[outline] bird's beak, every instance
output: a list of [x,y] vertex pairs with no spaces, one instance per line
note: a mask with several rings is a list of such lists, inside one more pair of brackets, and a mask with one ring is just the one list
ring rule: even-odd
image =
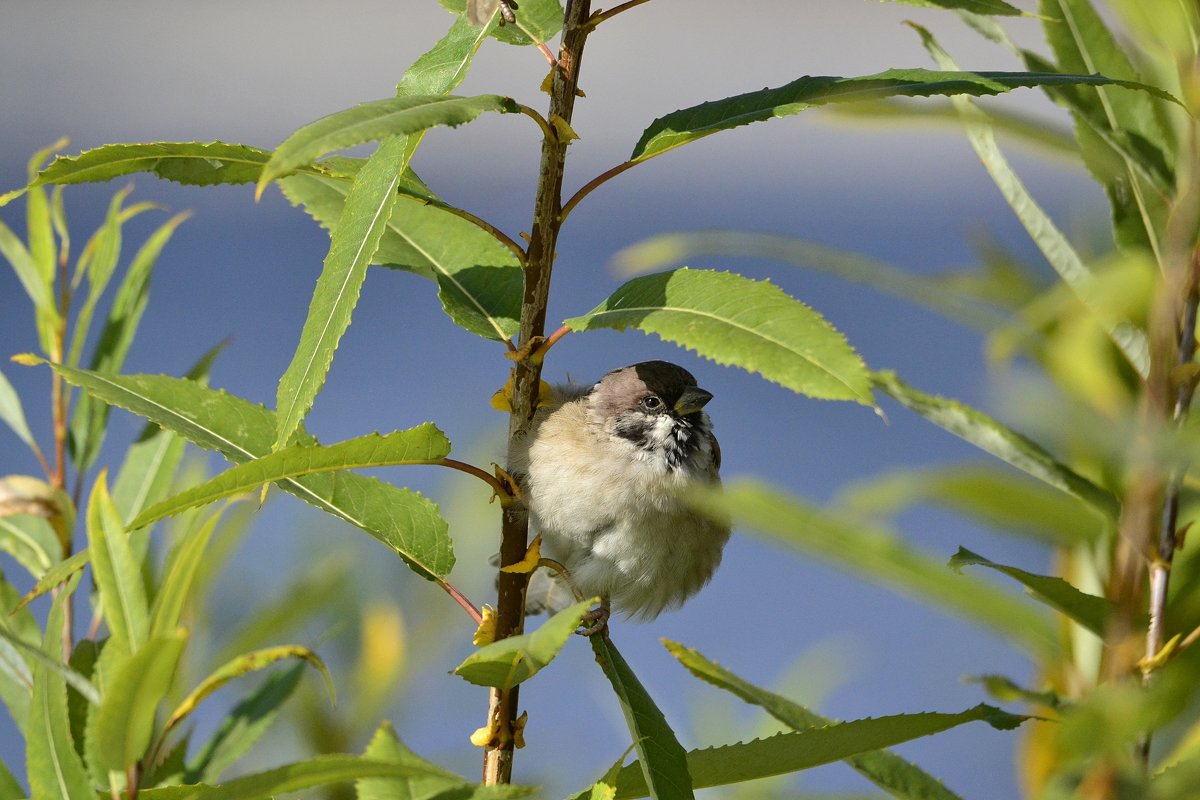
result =
[[682,417],[699,411],[714,397],[711,393],[698,387],[689,387],[684,390],[674,406],[674,412]]

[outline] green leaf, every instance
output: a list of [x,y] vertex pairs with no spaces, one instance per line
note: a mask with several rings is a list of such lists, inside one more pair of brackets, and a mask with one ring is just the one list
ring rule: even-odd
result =
[[38,316],[39,329],[39,342],[44,352],[51,355],[54,351],[54,338],[49,335],[54,326],[46,323],[58,321],[58,311],[53,297],[52,284],[43,279],[37,262],[24,244],[3,221],[0,221],[0,253],[11,265],[19,281],[27,293]]
[[[807,769],[930,735],[973,721],[983,721],[1000,730],[1013,729],[1027,719],[983,704],[956,714],[932,712],[863,719],[799,732],[781,734],[765,739],[688,752],[687,765],[696,789],[724,785]],[[650,796],[639,765],[633,764],[624,768],[618,778],[617,800]]]
[[76,690],[89,703],[96,704],[100,702],[100,696],[94,685],[83,675],[46,653],[42,647],[22,636],[7,625],[0,623],[0,644],[7,645],[0,649],[0,670],[8,675],[28,693],[32,686],[32,674],[19,659],[19,654],[23,652],[29,661],[58,673],[65,683]]
[[350,190],[315,289],[297,349],[278,386],[277,405],[279,416],[274,451],[282,448],[297,430],[323,384],[340,339],[349,325],[368,267],[374,256],[398,196],[395,189],[411,154],[403,137],[395,137],[385,141],[358,174]]
[[901,404],[942,428],[1045,483],[1084,501],[1111,519],[1115,519],[1119,512],[1119,503],[1112,493],[1098,486],[1060,462],[1038,444],[985,414],[956,401],[922,393],[904,384],[893,372],[878,372],[871,375],[875,386]]
[[808,108],[827,104],[872,101],[898,96],[925,97],[943,95],[997,95],[1019,88],[1080,84],[1098,86],[1110,85],[1138,89],[1169,99],[1174,99],[1157,88],[1134,82],[1116,80],[1098,75],[1072,75],[1057,73],[934,71],[920,69],[893,70],[862,77],[806,76],[781,87],[751,92],[673,112],[656,120],[646,129],[631,155],[630,161],[642,161],[714,133],[751,123],[795,114]]
[[797,392],[821,399],[846,399],[873,406],[867,368],[842,335],[816,312],[768,282],[757,281],[732,273],[683,268],[632,279],[589,313],[566,320],[564,324],[578,331],[606,328],[624,329],[631,326],[688,348],[721,364],[733,364]]
[[[437,281],[443,308],[454,322],[470,332],[488,339],[505,340],[517,333],[523,287],[523,273],[515,254],[480,227],[445,208],[430,204],[428,200],[400,195],[374,257],[374,263],[405,270]],[[295,175],[283,179],[280,184],[285,196],[295,205],[301,205],[325,228],[335,230],[350,186],[346,181],[311,175]]]
[[32,449],[36,451],[37,447],[27,423],[20,398],[6,377],[0,371],[0,419],[9,426],[22,442]]
[[100,594],[100,604],[111,635],[108,648],[127,654],[132,654],[142,649],[148,635],[148,610],[139,564],[133,556],[123,522],[108,493],[106,474],[101,473],[94,486],[88,503],[87,524],[89,548],[96,584]]
[[748,258],[765,258],[814,270],[868,286],[876,290],[932,310],[960,323],[986,331],[1010,322],[1012,316],[975,297],[957,292],[936,277],[918,276],[892,265],[861,254],[789,237],[743,231],[707,230],[656,235],[619,251],[612,259],[621,271],[642,273],[680,264],[697,256],[718,256]]
[[200,785],[175,786],[141,791],[138,796],[147,800],[268,800],[278,795],[326,785],[344,783],[364,778],[404,778],[428,775],[429,771],[412,764],[397,764],[371,760],[350,755],[327,755],[232,779],[218,786]]
[[593,598],[573,605],[555,614],[532,633],[513,636],[485,645],[466,658],[453,672],[473,684],[508,689],[529,679],[552,661],[577,628],[588,609],[599,602],[599,598]]
[[[153,423],[148,423],[127,450],[112,490],[112,499],[127,524],[139,515],[147,507],[163,498],[170,489],[181,462],[186,441],[172,432]],[[213,361],[226,346],[223,341],[207,351],[192,367],[184,377],[190,380],[206,384]]]
[[29,657],[35,653],[45,656],[41,651],[41,632],[29,609],[15,610],[19,601],[19,594],[4,575],[0,572],[0,698],[22,736],[26,736],[33,677]]
[[638,786],[641,793],[629,796],[649,796],[658,800],[693,797],[693,789],[702,787],[690,772],[687,754],[679,743],[664,716],[608,637],[592,636],[591,643],[597,660],[616,693],[640,761],[620,770],[617,777],[618,793],[621,786]]
[[[524,28],[544,42],[552,38],[561,30],[564,16],[564,10],[560,0],[520,0],[519,9],[515,6],[517,19]],[[520,27],[512,25],[492,25],[487,33],[497,40],[510,45],[527,46],[534,43]],[[465,9],[465,0],[439,0],[442,6],[453,13],[462,15]]]
[[[1045,211],[1037,204],[998,147],[992,130],[984,117],[967,97],[954,97],[952,101],[962,116],[967,136],[988,173],[1038,248],[1063,281],[1098,318],[1113,341],[1136,371],[1144,377],[1148,375],[1149,355],[1144,333],[1126,320],[1112,320],[1094,297],[1095,277]],[[940,67],[952,68],[956,65],[927,30],[914,25],[924,44]],[[1133,87],[1129,82],[1106,80],[1092,85],[1115,85]],[[1058,84],[1046,83],[1042,86],[1053,86]]]
[[10,770],[7,765],[0,761],[0,797],[11,798],[24,798],[28,796],[25,790]]
[[331,701],[335,703],[335,693],[331,675],[322,660],[309,648],[298,645],[284,645],[262,649],[241,655],[224,664],[203,680],[174,710],[163,727],[168,731],[193,712],[200,702],[230,681],[254,671],[265,669],[285,659],[296,658],[301,659],[317,669],[324,679]]
[[376,467],[438,463],[450,453],[450,442],[431,422],[385,435],[373,434],[330,445],[294,445],[234,467],[201,484],[174,496],[148,509],[130,524],[134,528],[150,524],[162,518],[227,497],[252,491],[263,485],[290,478],[326,472]]
[[305,662],[300,662],[287,669],[275,671],[253,692],[239,701],[227,714],[211,738],[198,750],[186,769],[182,782],[192,784],[218,781],[225,770],[241,758],[261,737],[275,721],[284,703],[291,695],[305,669]]
[[891,1],[913,6],[937,8],[959,11],[963,11],[975,14],[1003,16],[1014,16],[1024,14],[1021,10],[1001,0],[889,0]]
[[170,142],[109,144],[69,157],[59,157],[33,181],[33,185],[72,184],[109,181],[117,177],[142,172],[149,172],[167,180],[187,185],[241,184],[255,182],[272,154],[268,151],[243,145],[215,141],[210,143],[188,142]]
[[[30,253],[39,271],[42,283],[48,287],[53,287],[57,258],[51,209],[46,193],[39,186],[29,189],[26,198],[26,227]],[[48,157],[68,144],[68,140],[64,138],[34,153],[28,163],[27,168],[29,180],[32,181]]]
[[[1174,146],[1160,121],[1153,95],[1101,87],[1093,89],[1081,87],[1073,91],[1048,91],[1049,96],[1072,111],[1085,164],[1109,194],[1119,244],[1137,244],[1158,252],[1157,238],[1165,223],[1167,210],[1165,199],[1139,175],[1142,169],[1163,170],[1169,176],[1174,171],[1170,159]],[[1134,81],[1142,79],[1091,3],[1074,0],[1040,0],[1039,10],[1046,39],[1053,51],[1061,72],[1099,72],[1111,77]],[[1113,147],[1090,132],[1097,129],[1127,143],[1129,147]],[[1168,192],[1174,187],[1174,181],[1168,176]]]
[[1034,598],[1060,611],[1099,637],[1104,638],[1108,621],[1116,611],[1115,605],[1105,598],[1084,593],[1061,578],[1039,575],[1016,568],[995,563],[960,546],[948,565],[959,572],[963,566],[974,565],[984,566],[1010,576],[1026,586]]
[[478,28],[470,24],[463,16],[458,16],[445,36],[411,65],[396,86],[396,95],[401,96],[435,95],[448,93],[462,83],[479,48],[488,35],[488,27]]
[[433,800],[437,798],[460,800],[498,800],[502,798],[522,797],[531,793],[531,788],[508,785],[482,786],[472,784],[455,774],[442,769],[416,755],[398,739],[390,723],[384,721],[376,731],[362,756],[366,759],[401,765],[411,765],[428,772],[418,776],[403,778],[367,778],[356,781],[357,800]]
[[418,95],[390,98],[369,102],[332,114],[297,130],[278,147],[264,168],[258,180],[258,193],[270,182],[314,161],[327,153],[371,141],[383,140],[414,133],[439,125],[455,126],[467,123],[486,112],[519,113],[519,105],[510,98],[494,95],[463,97],[436,95]]
[[145,755],[154,731],[155,714],[158,706],[170,690],[187,636],[186,632],[179,631],[148,639],[140,649],[121,664],[107,686],[97,713],[98,754],[105,769],[123,772]]
[[[270,453],[275,434],[275,415],[263,407],[185,379],[150,375],[110,376],[52,365],[70,384],[79,386],[110,404],[125,408],[177,433],[205,449],[216,450],[238,464]],[[355,474],[311,476],[283,481],[282,489],[366,531],[399,554],[418,574],[431,579],[444,578],[453,565],[454,558],[446,524],[435,505],[419,494]]]
[[[824,717],[785,698],[751,684],[706,658],[698,652],[671,641],[663,640],[669,652],[697,677],[734,694],[747,702],[761,707],[777,719],[797,731],[801,731],[841,724],[834,720]],[[847,763],[866,778],[894,796],[917,800],[955,800],[959,797],[919,767],[885,750],[855,754],[846,759]]]
[[[152,269],[161,251],[179,225],[190,216],[190,212],[183,212],[173,217],[154,231],[134,256],[115,295],[91,361],[91,369],[107,373],[119,373],[131,346],[147,302]],[[77,463],[82,470],[93,465],[103,443],[108,415],[108,406],[85,395],[77,403],[72,426],[73,446]]]
[[871,516],[894,516],[919,503],[932,503],[988,525],[1057,546],[1069,547],[1098,540],[1113,528],[1114,520],[1104,517],[1091,506],[1037,481],[1027,478],[1004,466],[965,463],[944,467],[921,469],[904,468],[849,485],[840,492],[837,504],[851,512]]
[[208,520],[188,532],[176,548],[172,551],[150,613],[149,632],[151,636],[164,635],[174,630],[179,624],[204,558],[206,549],[224,512],[224,507],[210,516]]
[[0,552],[7,552],[36,579],[40,579],[55,562],[62,550],[57,537],[49,523],[43,518],[24,515],[18,516],[0,517]]
[[[61,798],[65,800],[95,800],[96,795],[71,737],[65,682],[60,672],[40,661],[34,666],[33,688],[26,742],[26,769],[32,798]],[[72,582],[55,598],[47,619],[43,651],[49,659],[62,661],[62,635],[66,607],[77,583]]]
[[731,515],[738,526],[761,531],[809,555],[818,557],[838,566],[995,631],[1036,656],[1053,658],[1058,648],[1055,629],[1046,615],[1009,592],[970,580],[945,568],[945,562],[908,545],[901,536],[881,525],[869,525],[856,518],[843,518],[813,507],[768,486],[746,482],[731,483],[722,494],[711,493],[693,498],[700,506]]
[[18,608],[23,608],[33,600],[45,594],[64,582],[76,573],[82,570],[90,560],[90,554],[86,548],[73,553],[69,558],[55,563],[41,575],[31,590],[22,598]]

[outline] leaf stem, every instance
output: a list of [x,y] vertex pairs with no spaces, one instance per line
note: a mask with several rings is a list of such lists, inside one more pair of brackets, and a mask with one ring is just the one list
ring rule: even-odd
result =
[[511,491],[494,475],[476,466],[453,459],[444,458],[431,463],[454,469],[475,476],[489,485],[499,498],[511,498]]
[[[538,185],[526,261],[518,351],[544,335],[551,273],[557,239],[562,219],[562,185],[568,141],[559,137],[553,126],[544,125]],[[549,114],[540,121],[558,118],[569,125],[577,93],[580,64],[589,29],[590,0],[567,0],[557,69],[553,69]],[[538,405],[541,359],[523,359],[514,366],[509,435],[510,462],[516,441],[529,434]],[[524,598],[528,574],[501,571],[498,582],[496,641],[521,632],[524,624]],[[501,567],[517,563],[525,557],[528,535],[528,514],[520,502],[505,505],[502,518]],[[511,782],[514,747],[514,736],[500,736],[497,744],[484,750],[483,783],[493,785]],[[489,694],[488,722],[494,729],[511,731],[518,714],[519,686],[506,689],[492,689]]]
[[437,579],[438,585],[457,603],[461,606],[474,621],[477,626],[482,624],[483,618],[481,613],[476,606],[472,603],[452,584],[443,579]]
[[600,23],[612,18],[621,13],[650,1],[648,0],[627,0],[627,1],[605,11],[601,11],[592,15],[587,24],[588,28],[594,30]]
[[642,162],[641,160],[623,162],[615,166],[595,177],[578,190],[563,207],[560,213],[560,223],[564,221],[578,203],[595,189],[607,181]]

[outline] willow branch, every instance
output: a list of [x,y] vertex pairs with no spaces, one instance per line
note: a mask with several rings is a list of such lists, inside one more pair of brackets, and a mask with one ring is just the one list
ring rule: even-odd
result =
[[[525,263],[518,352],[532,347],[531,341],[544,336],[551,273],[561,220],[561,193],[568,140],[559,138],[555,126],[545,125],[533,219]],[[588,30],[587,23],[590,12],[590,0],[569,0],[565,12],[561,48],[553,76],[548,120],[560,119],[569,126],[577,91],[579,70]],[[511,732],[518,715],[519,686],[507,690],[493,689],[489,693],[488,726],[502,733],[484,750],[483,783],[492,785],[511,782],[514,742]],[[518,361],[513,369],[512,411],[509,428],[509,462],[517,442],[529,434],[538,404],[541,359],[526,358]],[[522,632],[524,623],[524,598],[528,574],[501,571],[498,580],[496,640]],[[525,557],[528,537],[528,514],[521,503],[509,503],[504,507],[500,553],[502,567],[516,563]]]

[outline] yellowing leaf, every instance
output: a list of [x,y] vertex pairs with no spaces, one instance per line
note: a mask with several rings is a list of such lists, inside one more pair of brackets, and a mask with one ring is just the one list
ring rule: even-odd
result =
[[528,548],[525,556],[521,561],[501,568],[501,572],[512,573],[519,573],[523,574],[532,572],[537,567],[541,557],[540,549],[541,541],[541,537],[539,533],[530,544]]
[[481,610],[482,614],[482,619],[472,639],[472,643],[478,647],[490,644],[495,641],[496,625],[496,613],[494,608],[489,605],[484,605]]

